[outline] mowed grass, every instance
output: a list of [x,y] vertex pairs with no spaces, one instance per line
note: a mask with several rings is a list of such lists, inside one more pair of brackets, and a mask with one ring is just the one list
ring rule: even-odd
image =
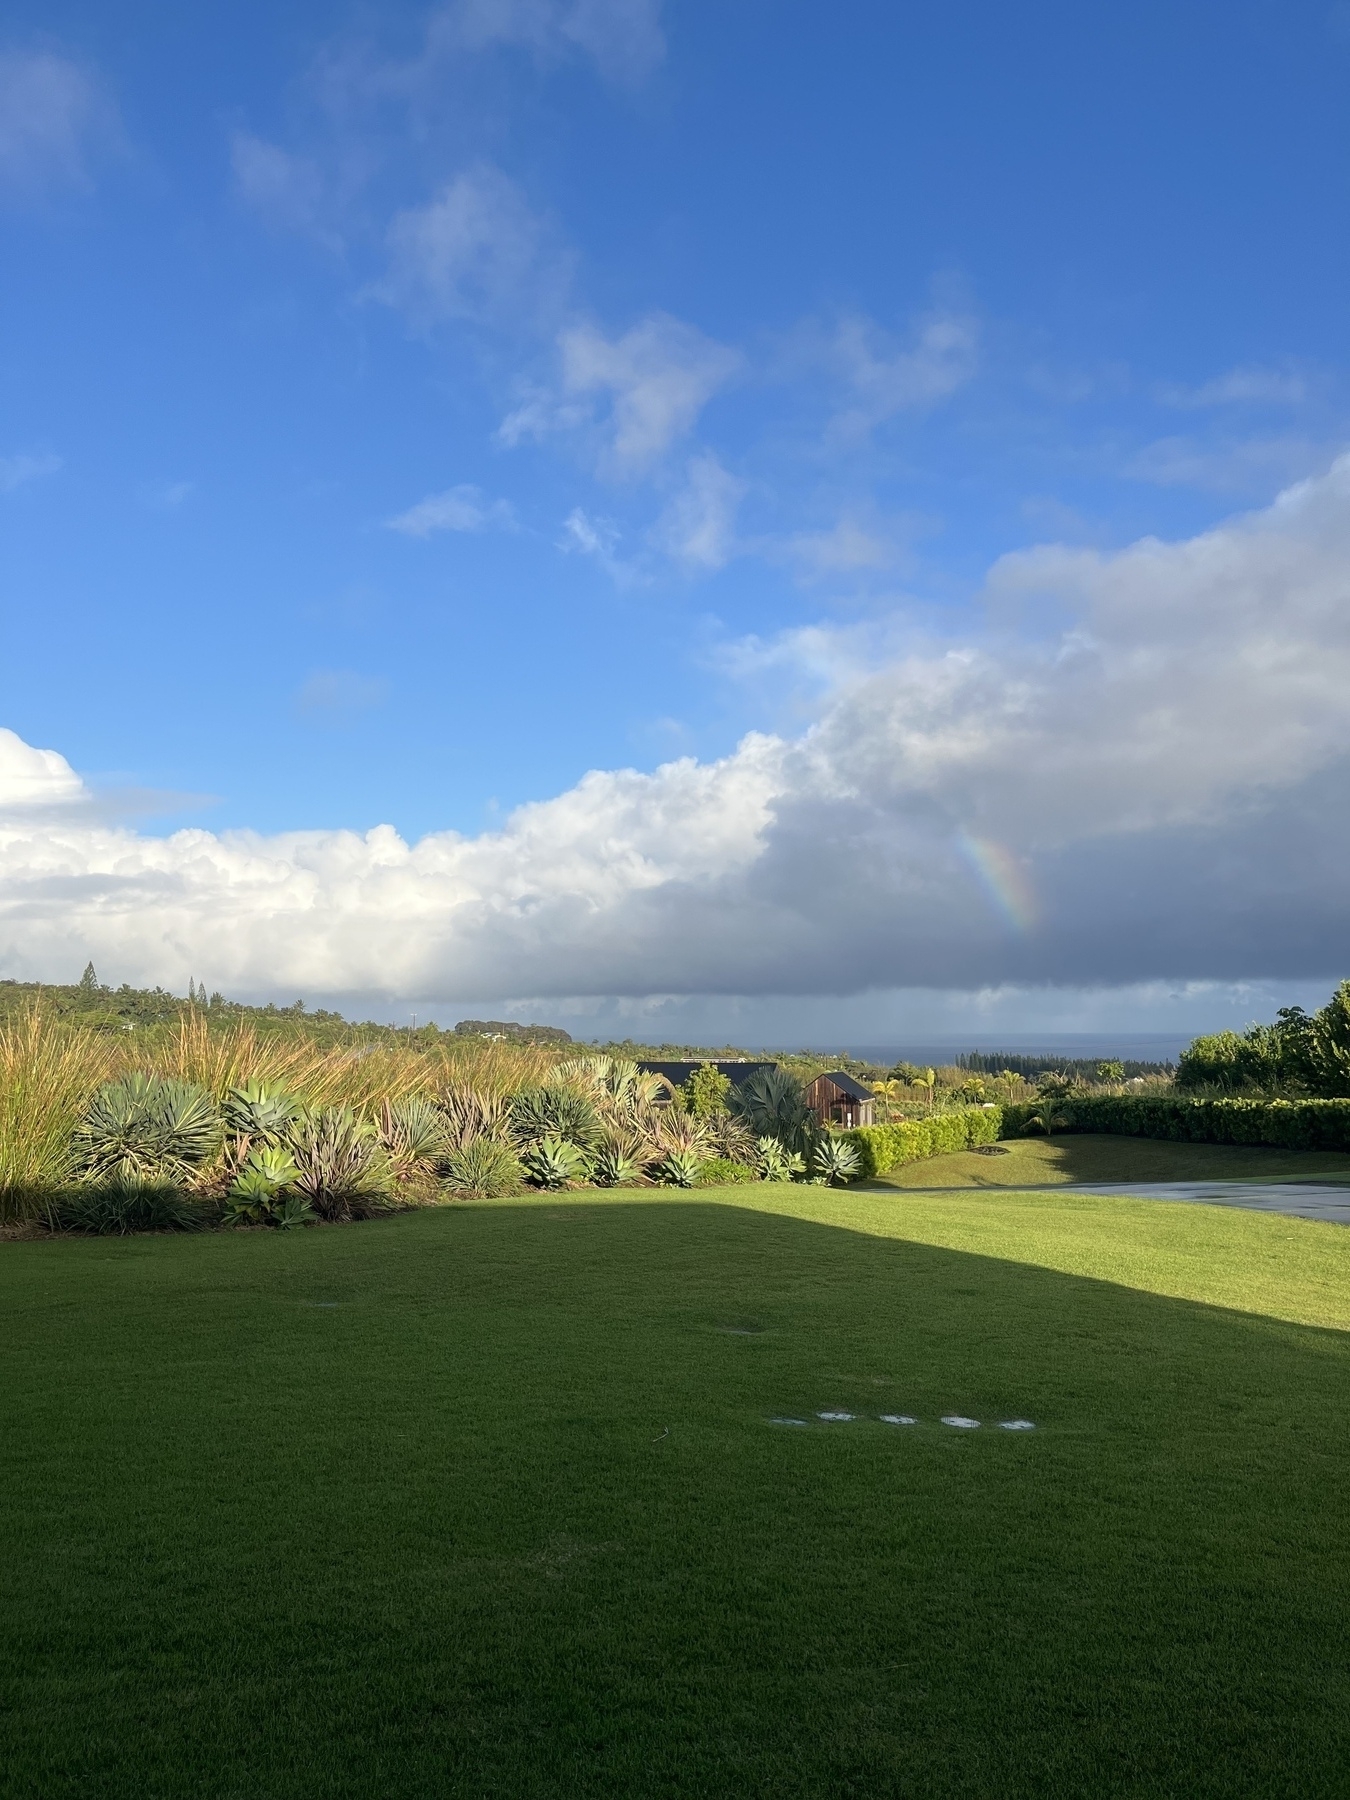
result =
[[[746,1189],[699,1195],[582,1196],[469,1206],[314,1232],[19,1243],[0,1248],[4,1327],[0,1793],[29,1796],[827,1796],[1338,1795],[1350,1763],[1350,1231],[1222,1209],[1039,1194],[937,1195]],[[942,1427],[944,1412],[982,1419],[978,1432]],[[860,1414],[848,1425],[813,1421],[821,1409]],[[878,1422],[890,1410],[921,1417],[912,1429]]]
[[1099,1134],[1073,1134],[1008,1140],[999,1146],[1007,1155],[989,1155],[967,1150],[903,1165],[877,1178],[883,1186],[907,1189],[990,1187],[1019,1188],[1078,1183],[1173,1182],[1227,1179],[1242,1181],[1338,1181],[1350,1185],[1350,1157],[1342,1152],[1298,1152],[1269,1147],[1181,1143]]

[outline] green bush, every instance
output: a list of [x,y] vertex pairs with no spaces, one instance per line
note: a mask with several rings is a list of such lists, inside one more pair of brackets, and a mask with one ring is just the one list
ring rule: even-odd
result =
[[699,1169],[698,1186],[721,1186],[758,1181],[760,1177],[754,1169],[726,1157],[713,1157],[705,1160]]
[[[1064,1122],[1058,1129],[1074,1132],[1112,1134],[1172,1141],[1271,1146],[1296,1150],[1350,1151],[1350,1099],[1280,1100],[1233,1098],[1194,1098],[1178,1095],[1091,1095],[1072,1098],[1055,1109]],[[1031,1117],[1040,1110],[1037,1103],[1004,1106],[1002,1136],[1011,1137],[1026,1135]]]
[[[857,1150],[861,1176],[870,1178],[905,1163],[993,1142],[1000,1136],[1003,1114],[1009,1109],[994,1106],[957,1108],[925,1118],[882,1125],[858,1127],[836,1135]],[[1034,1107],[1021,1109],[1032,1113]]]
[[731,1080],[712,1063],[703,1061],[689,1076],[682,1089],[687,1110],[696,1117],[713,1117],[727,1112],[732,1085]]

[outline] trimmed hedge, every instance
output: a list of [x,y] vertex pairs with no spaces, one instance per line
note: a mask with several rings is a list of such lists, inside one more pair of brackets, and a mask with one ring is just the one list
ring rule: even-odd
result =
[[837,1134],[858,1150],[862,1177],[871,1177],[908,1162],[994,1142],[1001,1135],[1002,1111],[998,1106],[985,1107],[971,1106],[933,1115],[925,1119],[854,1128]]
[[[1073,1097],[1055,1103],[1055,1112],[1066,1120],[1061,1130],[1145,1137],[1159,1140],[1270,1146],[1288,1149],[1350,1151],[1350,1099],[1297,1100],[1106,1095]],[[1027,1120],[1040,1110],[1040,1102],[1009,1104],[1002,1108],[1002,1136],[1025,1136]]]

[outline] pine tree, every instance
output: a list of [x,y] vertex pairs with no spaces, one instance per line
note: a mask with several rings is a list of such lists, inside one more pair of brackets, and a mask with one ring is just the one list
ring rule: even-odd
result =
[[88,962],[78,985],[79,990],[82,994],[89,995],[98,994],[99,984],[92,960]]

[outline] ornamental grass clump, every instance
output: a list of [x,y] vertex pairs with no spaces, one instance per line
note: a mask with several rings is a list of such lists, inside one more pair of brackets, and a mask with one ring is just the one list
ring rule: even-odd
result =
[[445,1161],[445,1182],[453,1192],[465,1198],[493,1199],[519,1193],[524,1184],[525,1173],[519,1158],[509,1144],[490,1137],[480,1136],[464,1146],[450,1151]]
[[123,1235],[135,1232],[201,1230],[209,1222],[207,1209],[186,1197],[177,1185],[115,1176],[103,1182],[67,1192],[51,1203],[45,1220],[49,1226],[63,1230],[94,1235]]

